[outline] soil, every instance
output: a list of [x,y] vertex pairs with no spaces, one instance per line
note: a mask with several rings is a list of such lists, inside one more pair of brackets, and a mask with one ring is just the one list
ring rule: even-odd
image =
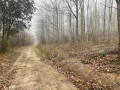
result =
[[20,56],[16,62],[13,67],[14,68],[16,69],[15,75],[11,82],[12,82],[9,88],[7,89],[12,90],[79,90],[70,82],[69,82],[65,76],[57,71],[56,69],[45,63],[40,61],[40,59],[36,54],[34,50],[34,49],[33,45],[32,47],[29,47],[23,51],[22,55]]

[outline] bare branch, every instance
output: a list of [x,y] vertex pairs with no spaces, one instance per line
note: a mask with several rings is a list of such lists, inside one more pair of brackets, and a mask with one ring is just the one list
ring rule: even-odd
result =
[[115,7],[112,7],[105,5],[101,3],[100,4],[106,7],[110,8],[119,9]]
[[76,16],[73,11],[69,4],[70,3],[66,0],[65,0],[70,10],[76,19]]

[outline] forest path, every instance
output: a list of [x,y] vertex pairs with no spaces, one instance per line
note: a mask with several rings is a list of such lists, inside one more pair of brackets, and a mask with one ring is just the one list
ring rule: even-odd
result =
[[44,63],[40,61],[40,60],[37,56],[34,50],[34,47],[27,47],[27,49],[23,51],[22,55],[19,58],[14,65],[14,68],[16,68],[16,71],[14,79],[13,78],[12,83],[10,87],[9,86],[9,90],[78,90],[73,84],[68,81],[66,77],[58,72],[52,67],[51,66]]

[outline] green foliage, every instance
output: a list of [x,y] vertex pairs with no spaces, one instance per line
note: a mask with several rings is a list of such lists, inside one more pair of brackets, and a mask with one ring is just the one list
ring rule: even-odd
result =
[[35,9],[34,4],[35,3],[31,0],[16,0],[18,1],[14,0],[4,0],[0,1],[0,11],[2,14],[2,16],[0,17],[3,23],[7,25],[5,28],[10,28],[5,30],[10,30],[10,31],[14,29],[15,31],[15,28],[18,30],[26,28],[27,26],[25,22],[27,21],[27,25],[29,20],[30,21],[32,17],[32,15]]
[[16,34],[21,30],[23,30],[27,28],[29,28],[30,24],[29,26],[30,23],[29,23],[32,17],[33,12],[35,11],[34,2],[33,0],[0,0],[0,20],[3,26],[2,31],[3,29],[2,33],[3,31],[2,36],[2,45],[1,43],[2,49],[6,49],[9,37],[10,36],[12,36]]
[[104,53],[103,51],[100,56],[103,57],[107,56],[106,55],[105,51]]
[[120,71],[120,67],[118,66],[115,67],[110,69],[109,72],[111,73]]

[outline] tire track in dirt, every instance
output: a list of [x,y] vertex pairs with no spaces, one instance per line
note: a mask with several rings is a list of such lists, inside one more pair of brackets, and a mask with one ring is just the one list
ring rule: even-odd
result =
[[27,47],[29,48],[24,51],[22,55],[17,61],[14,65],[14,68],[16,68],[16,71],[14,79],[13,78],[12,83],[10,87],[9,86],[9,90],[78,90],[72,83],[68,81],[66,77],[62,74],[59,73],[59,72],[49,65],[46,64],[40,61],[38,57],[36,55],[34,51],[34,47]]

